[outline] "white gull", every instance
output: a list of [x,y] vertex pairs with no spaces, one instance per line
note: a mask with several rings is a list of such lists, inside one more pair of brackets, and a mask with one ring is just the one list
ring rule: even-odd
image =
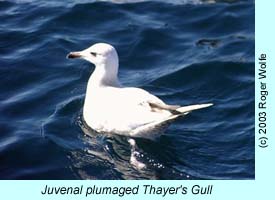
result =
[[213,105],[212,103],[192,105],[187,106],[169,105],[165,103],[159,98],[140,88],[130,87],[123,87],[119,82],[117,75],[118,73],[119,61],[117,53],[114,47],[105,43],[97,43],[82,51],[68,53],[67,58],[82,58],[94,64],[95,65],[95,69],[89,79],[87,87],[83,111],[83,116],[85,121],[89,127],[99,132],[113,133],[123,135],[134,137],[140,137],[153,139],[160,134],[159,132],[172,121],[179,117],[187,114],[194,110],[208,107]]

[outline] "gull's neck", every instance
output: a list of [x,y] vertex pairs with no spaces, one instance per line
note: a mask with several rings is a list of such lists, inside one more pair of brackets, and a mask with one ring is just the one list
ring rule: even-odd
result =
[[117,77],[118,71],[118,65],[116,66],[109,66],[102,64],[103,65],[98,65],[96,66],[94,71],[90,77],[88,83],[88,89],[92,87],[104,87],[108,86],[115,87],[119,87],[120,85],[120,84]]

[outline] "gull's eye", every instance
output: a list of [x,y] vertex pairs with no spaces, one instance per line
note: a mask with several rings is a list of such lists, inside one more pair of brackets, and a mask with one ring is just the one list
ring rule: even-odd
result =
[[95,58],[97,55],[98,54],[94,52],[90,52],[92,56],[93,55]]

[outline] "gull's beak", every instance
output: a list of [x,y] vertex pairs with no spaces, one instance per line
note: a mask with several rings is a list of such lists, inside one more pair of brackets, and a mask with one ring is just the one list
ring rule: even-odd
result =
[[70,52],[67,56],[67,58],[72,59],[77,58],[81,58],[82,57],[81,52]]

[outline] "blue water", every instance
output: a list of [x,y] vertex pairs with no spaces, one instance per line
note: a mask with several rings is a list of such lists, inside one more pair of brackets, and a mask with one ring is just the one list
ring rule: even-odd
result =
[[[255,179],[254,118],[254,53],[255,49],[254,18],[255,14],[254,0],[222,0],[214,2],[194,0],[160,1],[138,1],[131,3],[122,0],[117,3],[110,1],[105,2],[85,1],[18,1],[0,1],[0,179]],[[131,150],[126,137],[95,134],[88,136],[83,135],[81,117],[88,79],[94,68],[86,61],[65,59],[68,52],[83,49],[97,42],[106,42],[111,44],[117,49],[120,59],[120,69],[119,76],[122,83],[127,86],[141,87],[151,92],[170,104],[190,105],[191,104],[213,102],[213,107],[197,111],[179,119],[168,128],[158,140],[137,139],[138,160],[146,165],[145,169],[137,169],[129,162]]]

